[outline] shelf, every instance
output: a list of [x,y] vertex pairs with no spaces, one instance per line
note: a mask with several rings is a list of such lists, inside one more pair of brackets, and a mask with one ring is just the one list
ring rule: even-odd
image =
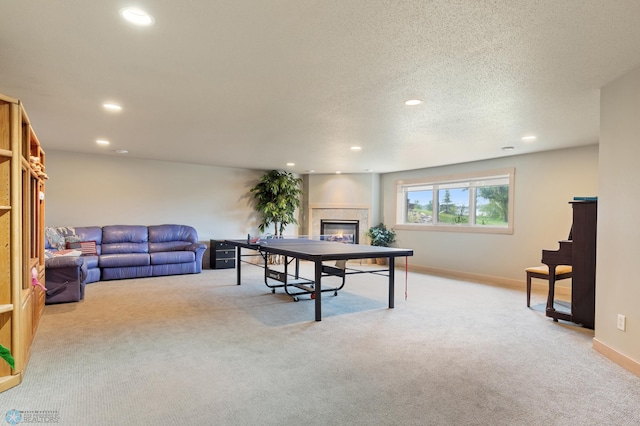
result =
[[44,309],[45,293],[31,285],[31,269],[36,268],[39,280],[44,281],[44,202],[43,198],[45,173],[45,156],[22,105],[19,101],[0,95],[0,261],[3,271],[0,281],[0,293],[2,297],[0,304],[0,339],[5,346],[9,347],[15,360],[15,368],[10,368],[0,362],[0,393],[19,384],[26,368],[39,321]]

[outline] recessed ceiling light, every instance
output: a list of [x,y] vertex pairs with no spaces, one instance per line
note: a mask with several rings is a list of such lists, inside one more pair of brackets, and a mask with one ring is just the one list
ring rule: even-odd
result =
[[127,154],[128,152],[128,151],[123,149],[119,149],[115,151],[118,154]]
[[127,7],[120,10],[120,14],[123,18],[132,23],[139,26],[149,26],[154,23],[154,19],[152,16],[140,9],[131,7]]
[[341,174],[343,172],[339,171],[334,172],[337,174]]
[[374,170],[372,169],[366,169],[363,171],[367,172],[371,172]]
[[515,148],[512,146],[505,146],[501,148],[503,151],[513,151]]
[[350,150],[355,151],[361,151],[362,149],[362,147],[358,146],[354,146],[350,147]]
[[295,163],[291,162],[285,164],[290,167],[292,166],[295,166]]
[[118,112],[122,110],[122,108],[120,105],[113,103],[104,103],[103,106],[104,109],[110,111],[114,112]]
[[313,173],[316,171],[312,169],[308,169],[310,170],[306,170],[305,172],[308,173]]
[[100,140],[96,140],[96,143],[100,145],[108,145],[111,143],[107,140],[102,140],[98,139]]
[[522,141],[533,141],[537,139],[536,136],[526,136],[521,138]]
[[411,106],[415,106],[420,104],[423,102],[420,100],[416,99],[413,99],[405,101],[405,105]]

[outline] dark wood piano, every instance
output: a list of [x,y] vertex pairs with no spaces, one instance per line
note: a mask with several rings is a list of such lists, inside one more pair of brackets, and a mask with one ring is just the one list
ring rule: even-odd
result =
[[[573,222],[569,240],[559,241],[560,249],[555,251],[549,250],[542,250],[542,262],[549,266],[549,291],[546,309],[546,315],[556,321],[560,319],[580,324],[587,328],[594,329],[595,305],[596,249],[597,200],[570,201],[573,209]],[[555,268],[559,265],[572,265],[571,311],[557,310],[554,306],[555,278]]]

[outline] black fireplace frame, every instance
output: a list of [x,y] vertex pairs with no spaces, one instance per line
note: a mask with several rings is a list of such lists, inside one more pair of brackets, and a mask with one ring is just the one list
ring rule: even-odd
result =
[[[353,235],[353,242],[345,241],[339,241],[346,243],[359,244],[360,220],[338,219],[321,219],[320,224],[320,235],[322,240],[333,241],[327,238],[327,236],[332,234],[327,234],[327,228],[333,226],[347,226],[352,228],[350,229],[344,229],[350,231],[346,233]],[[353,229],[353,232],[350,230]]]

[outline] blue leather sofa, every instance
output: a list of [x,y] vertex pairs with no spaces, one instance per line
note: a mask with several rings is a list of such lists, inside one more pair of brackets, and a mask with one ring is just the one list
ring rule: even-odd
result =
[[[67,228],[48,228],[46,233],[45,248],[49,253],[61,252],[72,244],[82,245],[83,254],[72,261],[63,261],[47,258],[45,265],[47,287],[56,282],[56,268],[73,267],[85,276],[83,284],[99,281],[169,275],[201,273],[202,269],[202,259],[207,246],[198,242],[197,231],[192,227],[183,225],[167,224],[150,226],[122,225]],[[78,258],[83,262],[78,265]]]

